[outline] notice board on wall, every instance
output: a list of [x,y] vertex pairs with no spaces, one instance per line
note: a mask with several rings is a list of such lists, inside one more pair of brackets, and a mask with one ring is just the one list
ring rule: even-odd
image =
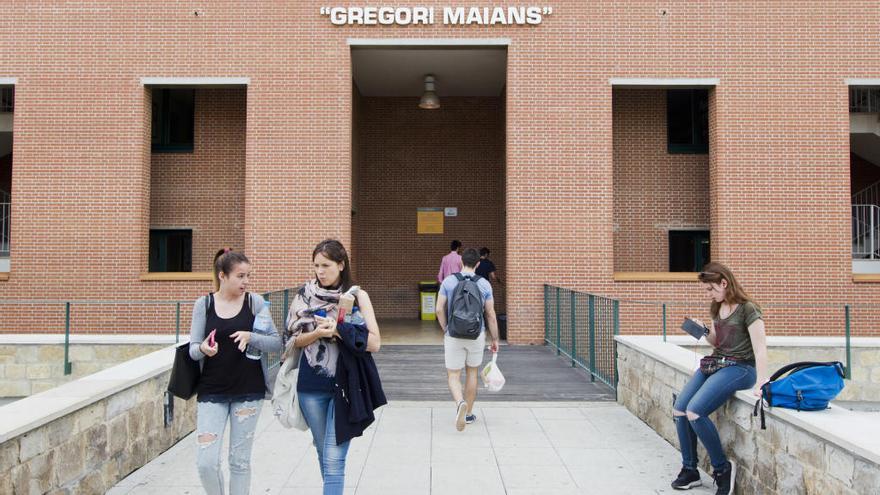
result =
[[444,234],[444,212],[443,208],[417,208],[417,234]]

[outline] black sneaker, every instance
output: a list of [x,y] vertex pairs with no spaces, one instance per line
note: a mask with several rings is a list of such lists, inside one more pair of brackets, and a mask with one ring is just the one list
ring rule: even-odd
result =
[[733,461],[729,461],[727,468],[721,471],[716,471],[712,474],[717,487],[715,495],[732,495],[734,491],[735,478],[736,472],[736,466]]
[[475,414],[467,414],[465,418],[465,423],[468,424],[473,424],[476,420],[477,418]]
[[694,487],[701,486],[702,483],[699,471],[695,469],[691,469],[683,467],[675,480],[671,484],[672,488],[679,490],[686,490]]

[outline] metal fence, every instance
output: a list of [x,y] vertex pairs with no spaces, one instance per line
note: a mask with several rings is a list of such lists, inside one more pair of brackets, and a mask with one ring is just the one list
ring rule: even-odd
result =
[[[818,326],[824,329],[819,333],[812,333],[803,336],[818,337],[842,337],[844,341],[844,356],[846,372],[846,378],[851,378],[852,370],[851,366],[852,358],[851,337],[855,326],[862,327],[862,334],[869,334],[875,327],[876,317],[880,314],[875,305],[865,303],[861,304],[820,304],[760,304],[761,312],[768,325],[767,333],[771,335],[797,327]],[[687,335],[679,329],[685,317],[696,317],[708,322],[709,303],[660,302],[620,300],[619,304],[623,307],[622,313],[623,327],[629,329],[638,328],[639,334],[658,332],[665,343],[668,335]],[[840,360],[830,347],[822,358],[828,361]]]
[[11,203],[7,201],[8,202],[0,202],[0,256],[9,256],[10,252],[10,245],[9,241],[10,237],[10,219]]
[[[617,380],[615,335],[620,334],[622,328],[631,333],[660,335],[665,342],[668,334],[685,335],[679,328],[685,317],[698,317],[705,321],[709,318],[707,302],[664,302],[615,299],[544,284],[544,306],[545,316],[544,339],[546,343],[571,360],[571,365],[581,367],[590,374],[591,381],[598,380],[616,389]],[[817,359],[832,361],[844,360],[847,379],[852,377],[852,356],[851,335],[869,335],[876,327],[880,310],[876,305],[865,303],[816,304],[761,304],[762,315],[773,325],[767,332],[788,334],[792,328],[820,328],[822,332],[810,333],[809,336],[844,338],[843,357],[833,347],[816,349]]]
[[591,381],[598,380],[616,390],[618,378],[616,365],[617,357],[615,335],[619,335],[619,301],[609,298],[544,284],[545,336],[545,342],[556,349],[558,355],[564,355],[570,359],[572,366],[579,366],[589,373]]
[[[157,335],[174,335],[176,343],[188,335],[194,301],[86,301],[19,300],[15,301],[0,301],[0,315],[6,321],[21,321],[21,325],[15,329],[20,332],[50,334],[64,333],[64,375],[72,374],[72,364],[70,358],[70,335],[119,335],[143,333]],[[263,293],[264,299],[271,302],[270,308],[274,322],[281,333],[290,303],[291,288]],[[279,366],[281,353],[270,353],[268,357],[270,367]],[[13,315],[28,315],[17,319]]]
[[868,259],[872,260],[880,258],[880,206],[869,204],[854,204],[852,207],[852,257],[855,259]]

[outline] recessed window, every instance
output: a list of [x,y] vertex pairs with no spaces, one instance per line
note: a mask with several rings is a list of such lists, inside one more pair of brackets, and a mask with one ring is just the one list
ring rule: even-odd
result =
[[709,152],[708,121],[708,90],[702,89],[678,89],[674,90],[667,90],[667,153],[681,153],[704,154]]
[[669,231],[669,272],[697,272],[701,271],[703,266],[710,261],[710,235],[709,231]]
[[149,272],[192,272],[192,230],[186,229],[164,230],[150,229]]
[[192,152],[194,148],[194,89],[168,89],[154,88],[152,92],[152,152]]

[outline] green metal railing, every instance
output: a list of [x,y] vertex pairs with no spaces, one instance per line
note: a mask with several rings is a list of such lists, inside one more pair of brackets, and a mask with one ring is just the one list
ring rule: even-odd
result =
[[589,373],[591,381],[598,380],[616,390],[618,378],[616,359],[617,348],[614,337],[619,334],[619,301],[610,298],[549,285],[544,285],[545,342],[556,349],[557,355],[564,355],[570,359],[572,367],[580,367]]
[[[173,314],[173,330],[176,342],[180,343],[182,333],[185,339],[189,332],[189,321],[184,321],[182,317],[184,313],[191,314],[192,301],[23,301],[0,301],[0,311],[10,311],[19,314],[29,314],[40,326],[39,333],[53,333],[52,328],[64,327],[64,375],[72,374],[73,364],[70,359],[70,338],[72,334],[86,334],[95,335],[143,333],[170,335],[172,331],[170,325]],[[290,303],[291,289],[281,290],[263,293],[264,298],[272,303],[270,307],[273,319],[280,333],[283,329],[284,323]],[[270,367],[278,366],[280,362],[280,353],[270,353],[268,357]],[[81,317],[85,322],[79,323]],[[23,311],[20,306],[27,307]]]
[[[793,319],[797,314],[804,318],[812,318],[821,319],[828,331],[823,333],[822,337],[835,336],[844,338],[845,377],[851,380],[852,368],[851,331],[853,320],[853,307],[863,309],[860,320],[867,320],[874,311],[868,305],[838,304],[761,304],[761,310],[766,320],[770,322],[767,331],[771,335],[779,329],[773,325],[785,318]],[[646,309],[651,312],[656,311],[659,318],[659,331],[665,343],[671,327],[672,335],[685,335],[678,329],[684,316],[694,316],[700,318],[705,322],[708,318],[708,303],[657,302],[623,300],[619,301],[627,308],[627,313],[645,313]],[[827,361],[841,359],[829,353]],[[676,316],[669,316],[672,312]]]
[[[563,355],[570,359],[572,366],[579,366],[589,373],[592,381],[597,380],[615,388],[617,384],[615,335],[620,333],[621,326],[641,334],[654,328],[665,342],[670,331],[673,335],[687,335],[678,329],[685,316],[709,319],[708,302],[658,302],[615,299],[544,284],[545,342],[556,349],[557,355]],[[768,324],[767,334],[796,333],[791,330],[804,327],[828,329],[814,335],[823,337],[836,336],[845,340],[842,356],[840,347],[818,348],[810,360],[844,361],[846,378],[852,378],[852,336],[854,327],[863,328],[862,333],[876,326],[880,313],[877,305],[842,303],[838,304],[761,304],[761,310]]]

